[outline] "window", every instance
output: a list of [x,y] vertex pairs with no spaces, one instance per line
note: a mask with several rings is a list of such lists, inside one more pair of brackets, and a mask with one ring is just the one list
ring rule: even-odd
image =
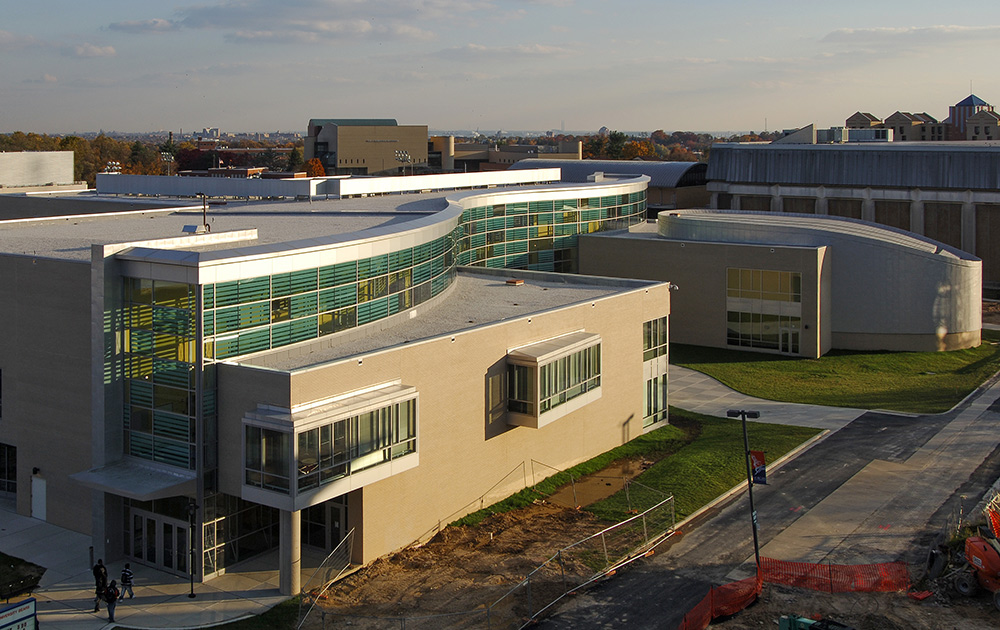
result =
[[[508,352],[508,411],[537,418],[567,402],[599,388],[601,383],[601,339],[597,334],[577,332],[527,346]],[[549,417],[555,420],[559,415]]]
[[249,425],[245,427],[245,484],[284,493],[289,493],[289,484],[288,471],[290,459],[290,433],[282,432]]
[[667,317],[663,317],[658,319],[643,323],[643,360],[647,361],[656,357],[666,355],[668,350],[668,332]]
[[17,451],[16,447],[9,445],[0,443],[0,494],[7,493],[16,494],[17,468]]

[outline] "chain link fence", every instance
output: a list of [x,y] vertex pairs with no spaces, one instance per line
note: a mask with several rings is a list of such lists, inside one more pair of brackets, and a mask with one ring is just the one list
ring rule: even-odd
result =
[[560,550],[532,571],[521,581],[498,598],[471,610],[425,615],[410,615],[394,617],[380,617],[345,614],[317,607],[306,627],[310,630],[324,630],[349,627],[355,630],[518,630],[530,624],[564,597],[614,572],[619,568],[652,552],[655,546],[673,534],[675,525],[674,499],[670,496],[644,511]]

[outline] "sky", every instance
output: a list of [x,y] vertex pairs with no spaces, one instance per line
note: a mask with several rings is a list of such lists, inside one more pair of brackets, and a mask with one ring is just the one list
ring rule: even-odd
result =
[[431,130],[538,130],[595,131],[603,126],[616,130],[754,131],[840,125],[858,110],[884,118],[896,111],[926,112],[940,120],[970,92],[1000,106],[1000,78],[989,70],[1000,52],[1000,5],[994,0],[968,0],[956,6],[920,0],[764,0],[603,0],[90,0],[0,0],[0,132],[193,131],[215,126],[225,131],[304,131],[310,118],[396,118],[400,124],[427,124]]

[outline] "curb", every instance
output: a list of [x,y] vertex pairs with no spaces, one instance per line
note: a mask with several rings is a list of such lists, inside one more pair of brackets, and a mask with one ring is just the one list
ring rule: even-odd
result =
[[[747,489],[747,481],[742,481],[728,491],[720,495],[709,503],[703,506],[674,526],[675,531],[680,530],[684,526],[720,504],[741,493]],[[770,465],[771,470],[777,469],[817,444],[833,433],[828,428],[806,441],[779,458]]]

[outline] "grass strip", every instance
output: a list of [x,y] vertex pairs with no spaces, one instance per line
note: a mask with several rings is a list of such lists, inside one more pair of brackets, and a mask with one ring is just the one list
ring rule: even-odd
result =
[[[675,514],[678,522],[746,479],[746,469],[741,421],[737,419],[717,418],[671,407],[670,412],[670,423],[688,431],[697,426],[697,438],[670,456],[660,460],[634,480],[660,493],[647,491],[634,485],[630,487],[629,496],[623,491],[585,508],[604,520],[616,522],[628,517],[630,508],[644,510],[670,495],[675,497]],[[747,430],[751,450],[764,450],[767,462],[774,461],[818,433],[818,429],[804,427],[747,422]]]
[[940,413],[948,410],[1000,370],[1000,331],[983,330],[983,344],[976,348],[943,352],[875,352],[833,351],[815,360],[716,348],[671,344],[670,359],[672,363],[701,372],[744,394],[770,400],[863,409],[881,409],[915,413]]
[[691,439],[681,428],[669,425],[638,437],[620,446],[545,479],[531,488],[526,488],[511,496],[497,503],[472,513],[450,524],[456,526],[476,525],[491,515],[515,510],[531,504],[537,499],[549,496],[562,486],[570,482],[571,477],[576,478],[601,471],[616,461],[637,457],[660,458],[675,452]]

